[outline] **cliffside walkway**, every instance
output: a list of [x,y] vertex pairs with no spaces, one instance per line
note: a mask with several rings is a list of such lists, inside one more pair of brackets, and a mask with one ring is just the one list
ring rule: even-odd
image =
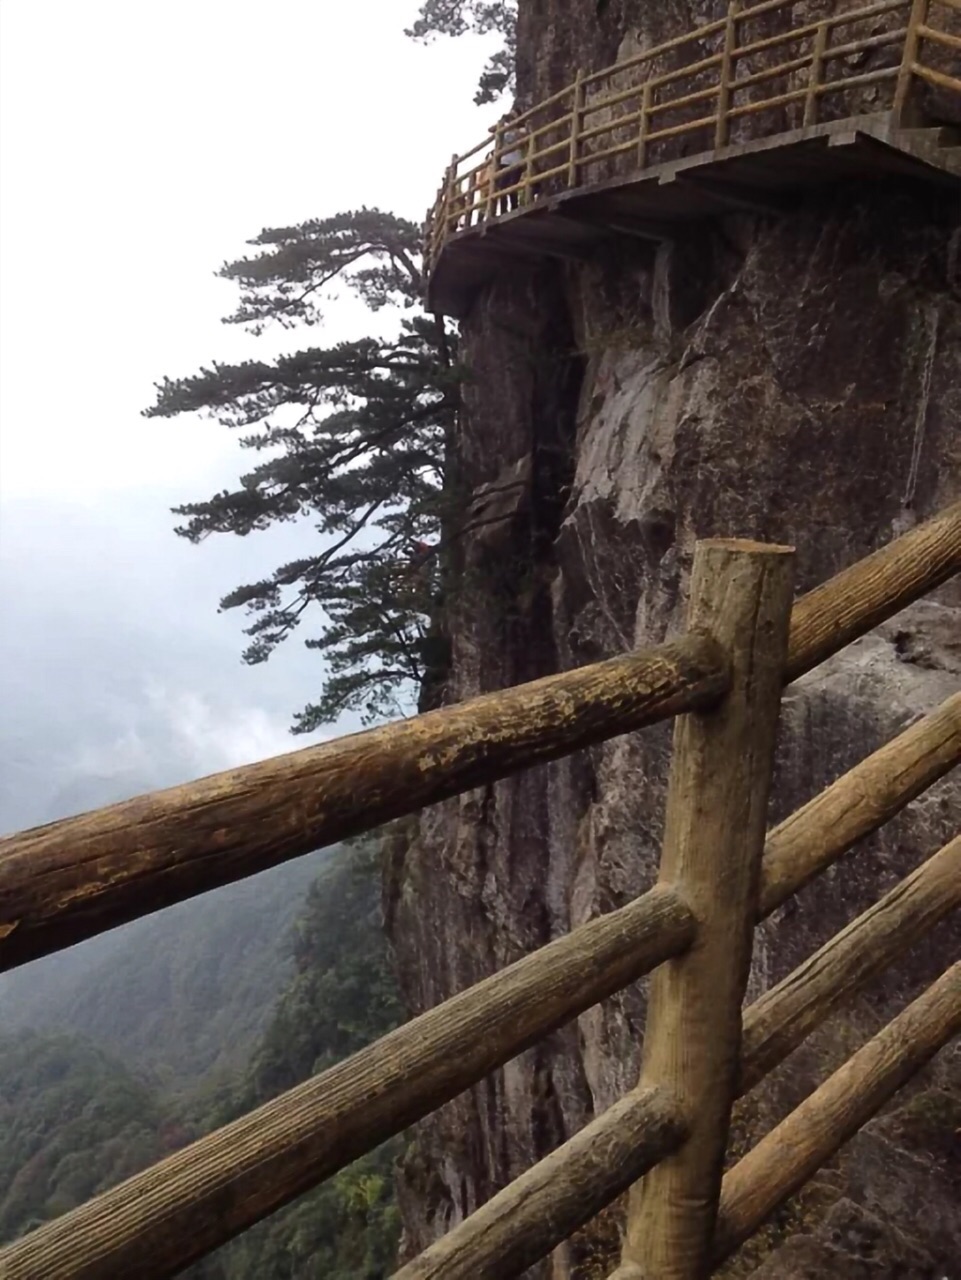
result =
[[343,1062],[0,1250],[2,1280],[105,1280],[170,1276],[414,1123],[586,1009],[652,973],[642,1068],[637,1086],[396,1274],[396,1280],[508,1280],[539,1260],[632,1186],[627,1239],[618,1279],[700,1280],[732,1254],[961,1029],[961,959],[862,1048],[720,1179],[731,1104],[758,1084],[842,1003],[961,905],[961,832],[742,1014],[754,927],[961,761],[961,689],[776,826],[764,831],[776,725],[784,687],[961,570],[961,502],[793,601],[794,549],[727,539],[696,544],[687,633],[673,641],[14,835],[0,841],[0,970],[8,969],[173,903],[597,742],[677,716],[659,879],[651,889],[429,1010]]
[[798,189],[843,180],[875,180],[894,173],[961,187],[961,0],[879,0],[801,24],[790,0],[745,5],[734,0],[725,17],[576,80],[452,160],[426,220],[425,247],[429,309],[456,317],[465,315],[479,287],[496,272],[539,256],[589,258],[600,241],[619,234],[661,241],[676,234],[678,224],[741,210],[780,212]]

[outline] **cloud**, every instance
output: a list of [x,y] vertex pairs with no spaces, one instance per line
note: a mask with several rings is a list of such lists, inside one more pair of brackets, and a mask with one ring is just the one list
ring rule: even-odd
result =
[[134,774],[147,778],[165,778],[155,785],[167,785],[244,765],[301,748],[322,738],[313,734],[309,740],[291,737],[286,719],[257,705],[226,705],[203,693],[154,684],[144,688],[142,700],[130,706],[131,723],[110,738],[81,744],[67,764],[67,771],[74,775],[104,778]]

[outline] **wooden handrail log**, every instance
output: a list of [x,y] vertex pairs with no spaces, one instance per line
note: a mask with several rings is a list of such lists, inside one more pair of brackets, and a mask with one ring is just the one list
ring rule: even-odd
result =
[[736,21],[739,23],[753,19],[792,5],[792,0],[763,0],[763,2],[748,8],[742,9],[736,14]]
[[742,1036],[743,1052],[740,1094],[748,1093],[845,1000],[883,970],[939,922],[961,906],[961,838],[960,834],[871,906],[783,980],[753,1003],[744,1015]]
[[676,1104],[664,1090],[637,1089],[612,1105],[601,1116],[523,1174],[419,1256],[394,1274],[393,1280],[503,1280],[518,1275],[587,1222],[662,1159],[679,1149],[687,1135]]
[[142,1280],[171,1275],[425,1115],[551,1031],[690,945],[696,932],[692,914],[673,891],[660,885],[624,908],[585,925],[411,1021],[346,1060],[0,1251],[0,1274],[7,1280],[106,1280],[129,1275]]
[[933,86],[961,93],[961,79],[918,63],[913,63],[912,68],[913,73]]
[[775,1209],[808,1180],[864,1124],[961,1029],[961,963],[956,963],[933,985],[864,1046],[724,1176],[713,1263],[718,1266],[760,1227]]
[[794,680],[961,571],[961,501],[811,590],[798,601],[793,611],[786,680]]
[[[824,50],[823,61],[826,63],[855,54],[896,44],[904,40],[908,34],[908,27],[900,27],[891,31],[869,37],[865,37],[842,44],[833,45]],[[844,84],[848,81],[838,81],[838,83]]]
[[[822,23],[830,30],[910,7],[911,0],[878,0],[878,2],[852,11],[830,15],[777,34],[738,46],[732,53],[735,61],[796,40],[815,36]],[[859,48],[863,43],[856,40],[849,43]],[[872,37],[865,37],[864,42],[870,41]]]
[[922,24],[918,30],[919,37],[923,39],[929,39],[950,48],[961,50],[961,36],[938,30]]
[[867,835],[876,830],[961,761],[961,692],[946,699],[939,707],[873,753],[768,832],[763,862],[759,920],[765,918]]
[[[730,91],[732,95],[760,83],[801,70],[810,68],[815,59],[815,51],[803,55],[772,67],[768,67],[732,81],[730,85]],[[672,104],[667,103],[664,109],[669,109]]]
[[[584,76],[584,84],[587,85],[610,78],[613,75],[641,66],[677,49],[702,40],[709,36],[723,31],[727,21],[726,17],[708,23],[693,31],[683,33],[679,35],[621,61]],[[781,7],[790,0],[774,0]]]
[[26,831],[0,841],[0,970],[7,969],[173,903],[257,872],[472,788],[599,741],[714,702],[728,686],[727,659],[707,637],[691,635],[672,643],[469,700],[460,704]]
[[[821,24],[833,29],[909,7],[910,0],[878,0],[852,11],[831,15],[817,23],[809,23],[733,48],[731,57],[736,61],[815,33]],[[729,19],[724,18],[703,25],[626,59],[582,76],[579,81],[581,89],[652,62],[667,53],[724,32]],[[702,71],[722,64],[722,54],[712,54],[690,64],[663,72],[649,80],[658,87],[691,78]],[[515,117],[512,124],[519,129],[546,110],[576,92],[578,85],[576,80]],[[787,6],[789,0],[772,0],[740,11],[733,15],[733,22],[738,25]],[[641,91],[643,84],[585,102],[584,109],[588,112],[608,107]],[[845,49],[852,51],[891,41],[890,33],[849,42]],[[533,136],[561,125],[570,120],[570,111],[557,119],[539,125],[531,132]],[[492,143],[489,136],[457,158],[457,167]],[[669,109],[676,103],[656,105],[657,110]],[[830,51],[829,57],[841,56],[839,52]],[[732,81],[730,87],[735,91],[739,82]]]
[[[400,1028],[380,1041],[341,1064],[8,1247],[0,1256],[6,1280],[24,1280],[41,1273],[52,1279],[108,1277],[124,1258],[144,1267],[143,1256],[156,1257],[157,1269],[137,1271],[145,1277],[169,1275],[279,1206],[274,1178],[283,1179],[282,1204],[473,1082],[529,1042],[646,971],[674,946],[679,950],[692,940],[694,927],[689,913],[669,890],[660,887],[619,911],[598,919]],[[959,836],[745,1012],[739,1093],[745,1093],[799,1045],[814,1026],[958,904],[961,840]],[[565,1146],[571,1183],[581,1185],[580,1160],[590,1161],[591,1144],[613,1127],[632,1124],[632,1105],[647,1117],[647,1103],[634,1092],[612,1119],[606,1112],[585,1128],[580,1144]],[[188,1254],[153,1253],[170,1223],[209,1230],[224,1203],[235,1206],[212,1241],[205,1233]],[[551,1235],[537,1234],[545,1252],[577,1229],[581,1221],[576,1214],[551,1220]],[[383,1090],[404,1086],[414,1076],[403,1116],[396,1117],[397,1092],[380,1092],[375,1101],[376,1115],[368,1111],[369,1079],[380,1079]],[[332,1135],[329,1129],[332,1104],[350,1086],[357,1090],[354,1105],[342,1109]],[[195,1212],[190,1199],[202,1191],[211,1213]],[[363,1130],[345,1145],[344,1126],[363,1124]],[[532,1200],[531,1231],[542,1219],[539,1201]],[[439,1046],[436,1033],[447,1023],[448,1039]],[[549,978],[555,985],[548,1003],[543,985]],[[568,1012],[555,1019],[555,1010],[563,1003]],[[504,1040],[505,1021],[515,1038]],[[609,1183],[609,1200],[621,1193]],[[384,1062],[392,1063],[389,1075],[381,1074]],[[607,1204],[592,1202],[591,1214]]]
[[[548,1253],[623,1192],[627,1158],[616,1137],[620,1132],[639,1144],[649,1124],[652,1131],[638,1158],[644,1163],[651,1151],[661,1161],[670,1151],[658,1151],[671,1105],[662,1091],[636,1089],[586,1125],[577,1135],[531,1168],[396,1275],[395,1280],[471,1280],[508,1280]],[[960,836],[746,1011],[744,1019],[739,1095],[743,1095],[801,1043],[815,1024],[826,1018],[839,1002],[863,986],[958,904],[961,897],[961,840]],[[639,1274],[627,1265],[614,1274],[624,1280]],[[652,1111],[652,1094],[662,1098],[662,1110]],[[683,1120],[677,1115],[674,1122],[683,1133]],[[611,1152],[611,1171],[603,1169]]]
[[[711,641],[693,634],[670,644],[476,698],[458,705],[39,827],[0,840],[0,972],[161,908],[244,877],[471,788],[675,714],[710,704],[727,689],[727,666]],[[793,680],[961,570],[961,506],[960,502],[801,597],[793,608],[786,679]]]

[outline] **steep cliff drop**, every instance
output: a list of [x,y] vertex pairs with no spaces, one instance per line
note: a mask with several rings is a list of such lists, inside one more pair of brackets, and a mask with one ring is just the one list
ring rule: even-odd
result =
[[[682,230],[666,244],[613,236],[589,261],[536,263],[490,281],[462,324],[471,378],[456,445],[458,477],[473,505],[447,606],[452,649],[445,698],[450,702],[654,642],[680,627],[693,542],[702,536],[735,535],[796,544],[803,591],[961,495],[961,202],[957,194],[894,178],[808,190],[783,214],[745,210]],[[650,885],[658,853],[670,728],[621,739],[427,811],[393,872],[391,919],[401,978],[414,1010],[426,1008]],[[724,1274],[778,1276],[961,1275],[961,1049],[951,1046]],[[400,1195],[409,1252],[421,1249],[636,1082],[644,992],[632,991],[590,1012],[421,1124],[401,1178]],[[784,700],[773,821],[788,812],[955,690],[961,673],[961,589],[955,581],[793,686]],[[780,910],[757,934],[751,995],[777,980],[956,832],[961,814],[961,778],[949,776],[839,866]],[[535,102],[571,81],[578,66],[597,67],[720,15],[720,3],[528,0],[520,5],[518,89]],[[961,947],[961,924],[949,921],[788,1061],[737,1115],[736,1142],[749,1143],[937,975]],[[605,1223],[561,1251],[538,1275],[606,1276],[617,1234]]]

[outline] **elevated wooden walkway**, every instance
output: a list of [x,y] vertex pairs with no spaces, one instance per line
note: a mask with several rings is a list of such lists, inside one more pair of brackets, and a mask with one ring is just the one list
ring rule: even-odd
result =
[[425,246],[429,309],[458,318],[466,314],[477,291],[496,271],[533,257],[589,258],[601,241],[620,234],[662,241],[676,233],[677,225],[738,210],[781,211],[799,189],[841,181],[906,176],[961,190],[961,0],[880,0],[810,23],[793,26],[790,0],[769,0],[750,7],[731,2],[727,17],[586,77],[505,125],[450,165],[426,223]]

